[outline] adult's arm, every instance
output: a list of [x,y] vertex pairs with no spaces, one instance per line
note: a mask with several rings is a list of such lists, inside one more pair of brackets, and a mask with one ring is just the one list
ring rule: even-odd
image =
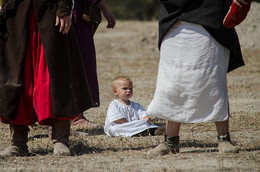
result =
[[106,19],[108,23],[107,26],[107,28],[114,28],[114,27],[116,23],[114,16],[112,14],[107,6],[103,0],[101,0],[98,4],[98,6],[102,12],[103,15]]

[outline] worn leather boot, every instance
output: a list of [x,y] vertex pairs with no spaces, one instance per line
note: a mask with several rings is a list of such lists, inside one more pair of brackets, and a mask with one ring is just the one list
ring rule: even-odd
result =
[[158,146],[151,150],[147,152],[147,156],[149,157],[153,157],[169,154],[170,152],[176,154],[174,153],[179,153],[179,146],[180,148],[179,140],[179,136],[174,136],[176,137],[166,138],[165,137],[165,142],[162,143],[158,145]]
[[239,147],[233,145],[231,141],[229,133],[226,134],[221,136],[218,136],[218,151],[221,153],[238,153],[239,151]]
[[67,155],[67,156],[71,155],[71,153],[68,147],[69,145],[70,126],[70,121],[68,120],[53,120],[52,127],[52,140],[54,145],[54,149],[53,151],[54,155]]
[[166,142],[167,142],[168,147],[169,147],[171,152],[174,153],[179,153],[180,146],[179,141],[179,136],[174,136],[176,137],[167,138]]
[[2,157],[19,156],[24,156],[28,155],[28,148],[27,144],[28,140],[28,133],[29,129],[28,126],[17,125],[10,123],[10,129],[11,145],[9,146],[4,150],[0,153],[1,158]]

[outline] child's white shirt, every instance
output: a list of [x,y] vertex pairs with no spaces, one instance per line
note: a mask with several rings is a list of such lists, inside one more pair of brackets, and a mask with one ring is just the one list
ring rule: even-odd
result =
[[[123,103],[115,99],[110,104],[108,108],[107,113],[104,129],[105,133],[109,136],[124,136],[126,137],[134,135],[139,133],[149,128],[155,128],[159,127],[153,124],[149,124],[146,119],[143,119],[144,117],[149,116],[148,114],[140,104],[132,101],[130,101],[130,105],[126,105]],[[121,124],[118,124],[113,121],[115,121],[122,118],[124,118],[129,122]]]

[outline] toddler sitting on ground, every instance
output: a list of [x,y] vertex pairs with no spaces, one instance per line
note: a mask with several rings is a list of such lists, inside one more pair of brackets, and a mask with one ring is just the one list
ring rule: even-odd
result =
[[113,91],[117,98],[112,101],[109,106],[107,113],[104,129],[105,133],[109,136],[121,136],[128,137],[140,135],[163,135],[165,131],[165,127],[160,127],[160,128],[152,123],[151,119],[147,113],[142,106],[138,103],[129,100],[133,95],[133,84],[129,77],[123,76],[119,76],[114,79],[112,83],[112,87]]

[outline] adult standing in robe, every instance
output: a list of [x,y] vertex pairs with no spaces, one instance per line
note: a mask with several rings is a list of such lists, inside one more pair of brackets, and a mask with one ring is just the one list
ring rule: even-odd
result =
[[[103,15],[106,19],[108,23],[106,28],[114,28],[116,23],[115,19],[107,6],[103,0],[75,0],[73,11],[72,24],[75,30],[80,48],[82,56],[86,74],[87,80],[89,86],[92,102],[92,107],[98,107],[100,106],[98,81],[97,72],[96,56],[94,40],[94,35],[96,27],[95,24],[87,23],[83,21],[84,6],[86,5],[90,7],[90,9],[93,4],[99,8]],[[85,118],[82,114],[76,118],[71,121],[71,129],[92,129],[99,128],[99,125],[91,122]]]
[[1,121],[10,125],[11,141],[11,145],[1,152],[0,155],[5,156],[28,155],[28,126],[37,122],[41,125],[47,125],[52,126],[52,140],[54,144],[54,154],[63,155],[70,155],[69,145],[70,121],[86,110],[91,107],[92,103],[81,55],[73,28],[71,28],[71,13],[73,4],[73,0],[3,0],[3,4],[1,14],[0,37],[0,110]]
[[147,111],[150,115],[158,117],[166,120],[166,133],[165,142],[161,143],[155,148],[149,151],[147,155],[159,155],[168,154],[169,152],[178,153],[180,148],[179,139],[179,134],[181,123],[190,123],[213,122],[215,123],[218,135],[218,146],[219,152],[237,152],[237,148],[231,142],[229,131],[229,118],[230,118],[227,87],[227,72],[231,71],[243,65],[244,65],[239,42],[236,32],[234,28],[225,28],[223,25],[223,20],[228,11],[232,1],[228,0],[160,0],[159,27],[159,39],[160,59],[157,80],[156,90],[153,99],[148,107]]

